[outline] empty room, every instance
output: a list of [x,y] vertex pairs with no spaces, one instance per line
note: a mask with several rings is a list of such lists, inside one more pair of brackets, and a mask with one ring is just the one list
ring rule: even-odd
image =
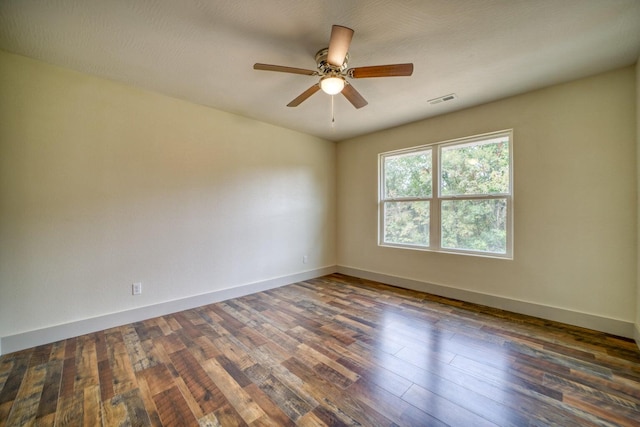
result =
[[0,0],[0,426],[640,426],[640,210],[640,2],[636,0],[477,0],[427,1]]

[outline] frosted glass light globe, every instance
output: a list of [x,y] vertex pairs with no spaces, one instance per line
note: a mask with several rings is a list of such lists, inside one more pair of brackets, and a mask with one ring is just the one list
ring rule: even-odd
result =
[[320,84],[322,90],[326,93],[330,95],[334,95],[340,93],[343,89],[345,85],[345,82],[343,78],[339,77],[332,76],[328,76],[321,79]]

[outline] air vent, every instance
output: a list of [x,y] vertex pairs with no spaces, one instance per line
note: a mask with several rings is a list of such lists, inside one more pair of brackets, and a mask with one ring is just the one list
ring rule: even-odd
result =
[[449,101],[453,100],[457,98],[457,94],[449,94],[440,97],[428,100],[428,102],[432,105],[438,104],[442,102]]

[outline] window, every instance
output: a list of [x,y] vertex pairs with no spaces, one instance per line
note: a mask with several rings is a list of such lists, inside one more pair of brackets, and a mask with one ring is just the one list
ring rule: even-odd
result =
[[379,245],[504,257],[512,258],[512,155],[511,151],[512,131],[503,131],[495,133],[390,152],[380,154],[380,226]]

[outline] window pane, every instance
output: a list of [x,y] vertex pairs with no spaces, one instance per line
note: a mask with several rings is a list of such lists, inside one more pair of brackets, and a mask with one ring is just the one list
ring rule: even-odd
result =
[[441,202],[441,244],[442,248],[479,251],[506,254],[507,220],[507,205],[506,198],[486,200],[445,200]]
[[429,247],[430,201],[413,201],[409,202],[384,202],[384,243],[391,243],[415,245]]
[[484,141],[443,147],[441,153],[441,195],[502,194],[509,194],[509,146],[507,136]]
[[431,197],[432,191],[432,160],[431,149],[418,152],[384,157],[384,199],[411,197]]

